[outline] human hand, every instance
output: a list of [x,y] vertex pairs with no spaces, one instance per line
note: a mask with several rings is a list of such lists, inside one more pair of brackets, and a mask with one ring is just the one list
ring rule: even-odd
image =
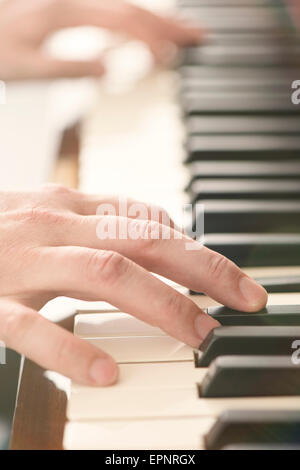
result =
[[[150,273],[154,272],[197,291],[203,292],[225,305],[242,311],[255,311],[265,307],[267,296],[265,290],[248,277],[232,262],[183,235],[176,240],[178,233],[171,229],[170,239],[163,239],[162,235],[169,219],[163,209],[159,210],[159,218],[164,224],[148,219],[151,207],[147,206],[147,215],[141,219],[119,216],[117,199],[86,195],[77,191],[51,185],[39,192],[0,193],[0,339],[8,346],[48,369],[54,370],[73,379],[78,383],[94,386],[109,385],[117,380],[117,365],[107,354],[42,317],[37,311],[48,301],[58,296],[64,296],[93,301],[104,300],[150,324],[161,328],[168,334],[193,347],[198,347],[203,340],[218,323],[202,311],[187,297],[176,291]],[[131,237],[99,237],[99,223],[127,227],[126,235],[136,231],[140,236],[135,239]],[[109,204],[116,208],[116,215],[95,215],[100,204]],[[186,243],[194,244],[196,251],[186,250]],[[151,237],[155,233],[159,234],[158,239]]]
[[142,41],[147,44],[157,60],[162,61],[165,55],[166,45],[170,43],[177,46],[183,46],[196,43],[201,39],[201,31],[173,18],[162,17],[142,8],[132,5],[121,0],[110,2],[106,0],[9,0],[0,6],[0,79],[4,80],[21,79],[94,76],[101,76],[105,71],[100,59],[82,61],[60,60],[49,55],[42,46],[50,34],[61,29],[86,25],[105,28],[117,33],[122,33],[128,36]]

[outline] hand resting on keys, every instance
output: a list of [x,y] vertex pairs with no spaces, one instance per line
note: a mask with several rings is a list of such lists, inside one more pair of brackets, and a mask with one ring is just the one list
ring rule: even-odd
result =
[[[220,324],[200,310],[195,303],[158,279],[151,272],[157,273],[193,290],[203,292],[231,308],[250,312],[259,310],[265,306],[267,299],[265,290],[248,277],[234,264],[218,254],[184,236],[176,238],[179,233],[170,228],[170,239],[163,239],[162,235],[167,223],[166,213],[159,208],[159,222],[142,217],[138,218],[119,216],[117,199],[88,195],[52,184],[37,192],[0,193],[0,339],[9,347],[37,362],[42,366],[70,377],[79,383],[94,386],[104,386],[117,381],[117,365],[107,354],[43,318],[37,311],[48,301],[58,296],[66,296],[93,301],[104,300],[154,326],[158,326],[168,334],[196,348],[214,327]],[[99,237],[98,227],[103,221],[129,227],[128,231],[138,227],[138,238]],[[116,207],[116,215],[97,215],[101,203]],[[186,249],[187,243],[198,249]],[[159,238],[150,237],[157,231]],[[147,213],[151,214],[151,206],[147,206]]]
[[166,53],[166,45],[170,43],[177,46],[183,46],[199,42],[202,36],[199,30],[181,21],[167,17],[162,17],[142,8],[127,3],[122,0],[107,1],[107,0],[11,0],[0,5],[0,80],[19,79],[69,77],[94,76],[101,76],[105,70],[99,58],[84,61],[60,60],[52,57],[46,53],[43,44],[49,35],[60,29],[88,25],[107,29],[142,41],[147,44],[157,60],[162,62]]

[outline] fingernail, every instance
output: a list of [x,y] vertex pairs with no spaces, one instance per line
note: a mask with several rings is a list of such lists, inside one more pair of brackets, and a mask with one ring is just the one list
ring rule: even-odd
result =
[[199,337],[202,342],[209,334],[213,329],[220,326],[219,322],[218,322],[212,318],[205,314],[200,314],[196,317],[195,322],[195,328],[197,336]]
[[118,371],[116,363],[110,358],[98,358],[91,365],[89,373],[90,377],[95,385],[102,386],[106,386],[114,384],[116,382],[118,375]]
[[267,293],[264,288],[252,279],[248,277],[243,277],[240,281],[239,285],[241,293],[251,309],[258,310],[262,308],[266,305],[267,301]]

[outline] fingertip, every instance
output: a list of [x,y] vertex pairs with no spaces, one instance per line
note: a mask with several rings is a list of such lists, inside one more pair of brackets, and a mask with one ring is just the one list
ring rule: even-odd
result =
[[89,373],[90,378],[95,386],[107,386],[112,385],[116,383],[118,378],[118,367],[114,360],[108,356],[104,358],[98,358],[94,360],[90,368]]
[[191,31],[191,35],[195,41],[195,42],[199,44],[200,43],[204,41],[206,37],[206,35],[205,31],[197,28],[194,28],[189,31]]
[[266,306],[268,299],[268,295],[265,289],[255,281],[249,277],[245,276],[240,280],[239,285],[240,291],[243,297],[247,304],[247,311],[252,312],[256,312],[262,309]]
[[207,32],[203,29],[192,24],[184,21],[183,26],[185,31],[186,39],[190,44],[194,44],[195,45],[200,44],[205,41],[205,40],[207,36]]

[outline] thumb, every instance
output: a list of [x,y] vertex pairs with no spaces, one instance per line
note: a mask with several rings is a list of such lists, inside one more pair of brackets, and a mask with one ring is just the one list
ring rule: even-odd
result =
[[118,366],[109,355],[87,342],[74,336],[59,326],[48,321],[32,309],[13,301],[0,300],[0,338],[9,347],[24,355],[46,369],[53,370],[72,379],[78,383],[89,386],[104,386],[111,385],[117,381],[118,373]]

